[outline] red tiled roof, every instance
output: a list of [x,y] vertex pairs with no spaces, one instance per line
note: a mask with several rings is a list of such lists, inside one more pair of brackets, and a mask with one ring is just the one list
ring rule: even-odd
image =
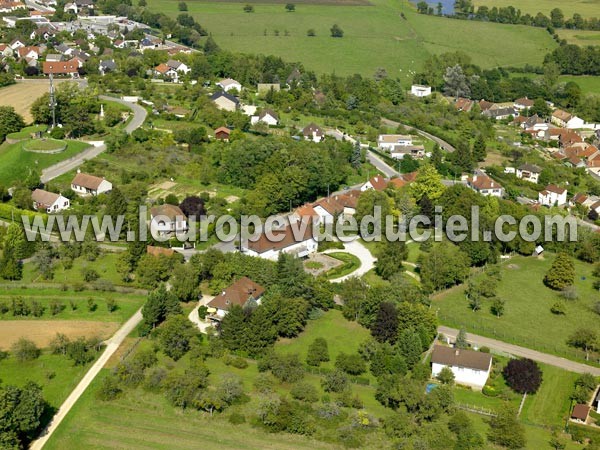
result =
[[77,59],[72,59],[68,61],[54,62],[43,61],[43,72],[46,74],[72,74],[78,72],[79,65]]
[[242,277],[227,288],[219,295],[209,302],[207,306],[224,310],[229,310],[234,305],[244,306],[245,303],[251,298],[257,300],[264,294],[265,290],[264,288],[247,277]]
[[384,190],[387,186],[387,183],[384,178],[380,175],[375,175],[377,176],[372,177],[369,181],[373,188],[374,189],[378,191]]

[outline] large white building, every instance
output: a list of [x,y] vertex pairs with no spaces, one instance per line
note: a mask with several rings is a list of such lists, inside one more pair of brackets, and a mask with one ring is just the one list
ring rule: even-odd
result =
[[432,377],[436,377],[441,372],[444,367],[450,368],[455,376],[455,383],[481,389],[482,389],[488,379],[492,365],[492,356],[488,353],[484,353],[466,349],[453,348],[440,345],[435,345],[431,356],[432,372]]
[[413,144],[412,136],[408,135],[390,134],[382,134],[378,136],[378,147],[382,150],[390,151],[394,149],[399,146],[403,147],[412,146]]
[[251,239],[242,244],[242,252],[248,255],[276,261],[281,253],[288,253],[300,258],[306,257],[316,252],[319,244],[313,236],[311,221],[298,221],[287,226],[281,229],[271,231],[273,236],[272,240],[264,231],[257,238]]
[[418,85],[412,85],[411,88],[411,94],[417,97],[426,97],[431,95],[432,94],[432,90],[430,86]]

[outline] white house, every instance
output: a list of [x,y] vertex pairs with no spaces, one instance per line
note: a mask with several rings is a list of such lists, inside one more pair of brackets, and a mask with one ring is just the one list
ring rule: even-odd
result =
[[432,372],[432,377],[436,377],[441,372],[444,367],[450,368],[455,376],[455,383],[473,387],[478,389],[482,389],[488,379],[492,365],[492,356],[488,353],[478,352],[473,350],[452,348],[440,345],[435,345],[431,356]]
[[325,134],[323,130],[317,125],[312,123],[305,127],[302,131],[303,135],[306,140],[311,140],[316,143],[321,142],[324,138]]
[[484,173],[480,171],[476,171],[473,176],[467,179],[467,186],[480,194],[486,196],[493,196],[501,198],[503,196],[504,190],[502,186]]
[[221,80],[215,84],[218,86],[226,92],[236,89],[239,93],[240,92],[242,88],[242,84],[237,81],[230,78],[225,79]]
[[262,297],[265,291],[264,288],[247,277],[242,277],[224,290],[218,295],[213,298],[208,304],[209,319],[220,321],[229,311],[232,306],[237,305],[243,307],[252,302],[257,305],[260,305]]
[[233,112],[239,108],[240,104],[239,100],[235,97],[225,92],[220,92],[213,94],[210,98],[217,107],[222,110]]
[[150,229],[152,234],[165,235],[181,233],[187,231],[187,219],[186,217],[179,207],[173,205],[165,204],[151,208],[150,214],[151,212]]
[[551,114],[551,122],[558,126],[570,129],[576,129],[584,127],[585,122],[584,120],[565,111],[557,109]]
[[538,199],[539,203],[546,206],[563,205],[567,203],[567,190],[551,184],[538,194]]
[[520,111],[530,108],[534,106],[534,101],[526,97],[521,97],[523,98],[516,99],[514,102],[514,108]]
[[304,216],[309,217],[318,216],[320,224],[333,223],[337,217],[342,216],[346,217],[353,216],[356,212],[356,208],[361,191],[357,190],[352,190],[339,194],[335,194],[319,200],[311,205],[306,205],[298,209],[295,214],[300,217]]
[[412,136],[408,135],[390,134],[383,134],[378,136],[378,147],[382,150],[390,151],[399,146],[412,146],[413,144]]
[[516,177],[533,183],[537,183],[542,170],[537,166],[529,163],[525,163],[517,168]]
[[263,122],[270,126],[276,126],[279,122],[277,113],[269,109],[264,109],[259,115],[251,117],[251,124],[255,124],[259,122]]
[[311,222],[307,220],[303,220],[295,223],[291,223],[283,228],[276,230],[271,230],[272,236],[269,236],[264,232],[257,236],[250,238],[247,242],[242,244],[242,252],[249,255],[271,260],[276,261],[281,253],[292,254],[300,258],[308,256],[316,252],[318,244],[313,235]]
[[411,94],[417,97],[426,97],[431,95],[432,91],[430,86],[418,85],[412,85],[411,88]]
[[33,202],[33,208],[36,210],[44,210],[48,213],[55,213],[70,208],[70,200],[60,194],[58,194],[39,189],[35,189],[32,193],[31,197]]
[[412,145],[410,146],[397,146],[390,151],[390,156],[395,159],[402,159],[406,156],[409,155],[415,159],[422,159],[425,155],[425,149],[423,145]]
[[78,172],[71,183],[72,190],[78,194],[83,195],[90,195],[95,196],[104,193],[110,192],[112,189],[112,183],[103,178],[79,172]]
[[384,190],[387,186],[387,181],[380,175],[376,175],[369,180],[361,186],[360,190],[363,192],[367,190],[373,189],[379,191],[380,191]]

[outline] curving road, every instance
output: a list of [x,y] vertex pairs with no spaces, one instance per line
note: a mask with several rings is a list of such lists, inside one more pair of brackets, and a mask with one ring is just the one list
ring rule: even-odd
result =
[[[362,244],[358,238],[344,244],[344,252],[354,255],[360,260],[361,264],[356,270],[342,277],[330,280],[332,283],[338,283],[346,280],[352,277],[360,277],[362,276],[375,267],[375,263],[376,259],[372,256],[371,252]],[[325,254],[333,252],[339,252],[342,250],[332,249],[322,252]]]
[[54,431],[55,431],[77,401],[89,386],[109,359],[116,351],[122,343],[125,338],[133,331],[142,320],[141,308],[106,342],[106,348],[102,354],[85,375],[76,387],[62,404],[39,438],[31,443],[29,449],[32,450],[38,450],[42,449]]
[[[546,364],[551,365],[569,371],[579,373],[590,373],[596,376],[600,376],[600,368],[569,360],[564,358],[511,344],[501,341],[469,333],[466,333],[467,341],[480,347],[485,345],[491,349],[519,357],[528,358]],[[443,326],[438,326],[438,332],[454,340],[458,334],[459,330]]]
[[[92,146],[83,151],[69,160],[63,161],[47,168],[42,171],[41,179],[42,183],[45,183],[75,169],[83,163],[96,157],[106,150],[106,145],[102,144],[96,146]],[[148,112],[142,107],[135,103],[127,102],[118,98],[101,95],[98,97],[102,100],[119,103],[131,109],[134,115],[124,129],[126,133],[130,134],[137,129],[141,127],[145,120]]]

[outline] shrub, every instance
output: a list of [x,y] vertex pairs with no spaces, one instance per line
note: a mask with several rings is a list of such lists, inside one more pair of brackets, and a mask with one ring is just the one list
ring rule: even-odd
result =
[[328,346],[327,341],[323,338],[316,338],[310,345],[308,349],[306,361],[308,365],[313,366],[319,366],[321,362],[325,362],[329,361],[329,357]]
[[13,344],[11,348],[11,352],[17,359],[20,362],[30,361],[38,358],[41,352],[34,342],[22,337],[17,342]]
[[167,376],[167,370],[161,367],[155,367],[148,372],[143,385],[144,389],[149,391],[158,392],[163,387],[163,382]]
[[115,399],[121,395],[123,391],[120,387],[118,382],[115,376],[109,375],[103,379],[101,385],[96,393],[96,397],[101,400],[106,401],[110,401]]
[[85,282],[91,282],[96,281],[99,277],[99,275],[97,271],[91,268],[86,268],[82,269],[82,275]]
[[50,310],[52,315],[56,315],[61,313],[65,308],[65,306],[61,301],[57,300],[52,300],[50,303]]
[[489,353],[488,354],[491,352],[490,348],[486,346],[483,346],[479,348],[479,352],[485,353]]
[[244,369],[248,367],[248,362],[244,358],[236,356],[230,355],[226,355],[223,359],[224,363],[229,366],[232,366],[239,369]]
[[318,401],[318,393],[316,388],[312,385],[308,383],[305,382],[294,385],[290,392],[292,397],[297,400],[303,401],[311,403]]
[[271,370],[274,376],[283,382],[294,382],[298,381],[304,377],[304,369],[299,359],[297,354],[291,354],[289,355],[280,355],[272,356],[270,363]]
[[360,355],[356,354],[346,354],[342,352],[338,356],[335,363],[335,367],[351,375],[360,375],[366,371],[366,364]]
[[482,393],[487,396],[490,397],[496,397],[500,395],[500,392],[493,387],[494,386],[485,385],[482,390]]
[[325,392],[336,392],[338,393],[344,391],[348,387],[349,383],[348,377],[344,372],[340,370],[336,370],[336,371],[326,374],[321,382],[321,384]]
[[566,306],[564,303],[559,301],[554,303],[551,308],[551,312],[556,315],[565,315],[566,313]]
[[88,309],[90,312],[94,312],[97,308],[97,305],[94,299],[93,298],[89,298],[87,302]]
[[115,300],[112,298],[108,298],[106,301],[107,310],[111,313],[115,311],[117,309],[117,305]]

